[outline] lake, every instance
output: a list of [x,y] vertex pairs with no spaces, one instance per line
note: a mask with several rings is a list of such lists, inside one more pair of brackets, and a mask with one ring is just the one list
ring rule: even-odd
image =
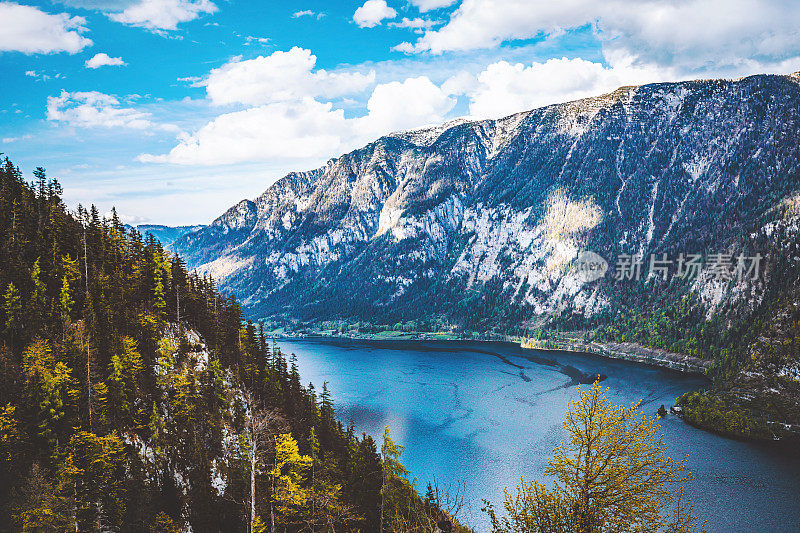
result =
[[[658,368],[585,354],[525,350],[511,343],[455,341],[368,341],[341,339],[281,339],[279,344],[285,353],[296,353],[303,383],[313,382],[318,391],[327,380],[339,417],[345,423],[352,419],[357,431],[373,435],[379,447],[385,425],[390,427],[394,440],[406,447],[401,459],[424,494],[425,484],[435,478],[440,487],[463,485],[469,507],[461,517],[480,532],[488,530],[486,518],[480,510],[483,498],[500,505],[504,487],[514,487],[521,476],[546,482],[543,472],[551,453],[564,434],[561,424],[569,402],[577,397],[573,371],[608,375],[602,384],[610,389],[607,395],[612,402],[625,405],[642,400],[642,409],[652,416],[663,403],[668,409],[683,392],[705,386],[705,379]],[[695,476],[687,488],[698,515],[707,520],[709,533],[800,531],[800,452],[778,451],[772,447],[723,438],[690,426],[671,414],[660,422],[670,457],[677,459],[688,455],[688,468]]]

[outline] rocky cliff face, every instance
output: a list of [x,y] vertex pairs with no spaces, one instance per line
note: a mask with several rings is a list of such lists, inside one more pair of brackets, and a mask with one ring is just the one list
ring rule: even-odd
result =
[[[800,77],[759,75],[737,80],[710,80],[625,87],[607,95],[532,110],[497,120],[452,122],[439,127],[389,135],[310,172],[290,173],[253,201],[242,200],[207,227],[182,237],[172,245],[196,270],[215,276],[223,290],[235,293],[252,318],[280,315],[305,319],[344,318],[393,322],[437,313],[454,322],[528,324],[566,315],[592,319],[613,307],[620,284],[613,281],[614,265],[621,254],[667,254],[753,251],[758,242],[767,248],[758,252],[771,256],[783,245],[769,238],[770,224],[790,227],[780,238],[790,241],[796,237],[795,212],[788,208],[800,184]],[[710,316],[736,307],[738,314],[758,306],[765,281],[720,280],[704,272],[690,287]],[[611,263],[610,274],[596,281],[584,281],[572,266],[580,250],[594,250]]]

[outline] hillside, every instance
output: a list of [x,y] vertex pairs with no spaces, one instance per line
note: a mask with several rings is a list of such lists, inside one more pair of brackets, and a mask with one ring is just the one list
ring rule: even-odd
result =
[[[60,185],[37,168],[35,184],[27,184],[19,170],[7,158],[0,169],[0,289],[2,293],[0,328],[0,531],[58,531],[201,532],[270,530],[293,531],[396,531],[427,530],[448,516],[440,507],[435,490],[423,499],[397,466],[399,451],[387,437],[380,455],[374,440],[337,421],[327,387],[302,386],[294,357],[287,356],[250,322],[242,322],[238,302],[217,292],[213,280],[188,272],[179,257],[166,253],[152,234],[145,239],[115,218],[103,221],[94,207],[71,215],[62,204]],[[393,464],[395,474],[384,474],[383,464]]]
[[[412,323],[419,328],[546,335],[556,330],[586,330],[595,339],[637,343],[712,361],[717,390],[739,391],[716,398],[720,421],[741,404],[758,420],[743,431],[738,423],[694,421],[726,432],[771,437],[800,431],[800,390],[796,377],[796,320],[772,320],[794,309],[791,289],[800,277],[796,254],[800,143],[800,75],[759,75],[736,80],[706,80],[624,87],[608,95],[540,108],[497,120],[451,122],[440,127],[389,135],[312,171],[287,174],[255,200],[242,200],[208,226],[178,239],[173,246],[196,271],[216,277],[223,292],[237,295],[247,316],[287,325],[335,320],[376,324]],[[605,276],[588,281],[576,267],[576,259],[583,249],[598,253],[611,267]],[[702,267],[696,276],[679,277],[679,255],[699,254]],[[642,256],[641,277],[615,279],[616,266]],[[789,408],[777,408],[774,401],[746,401],[752,394],[789,398]],[[757,270],[737,269],[740,261],[761,255]],[[649,269],[652,255],[669,260],[666,271]],[[753,377],[739,387],[743,375]]]

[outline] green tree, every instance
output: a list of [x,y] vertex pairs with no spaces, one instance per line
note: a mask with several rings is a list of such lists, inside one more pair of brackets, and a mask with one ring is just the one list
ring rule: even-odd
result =
[[40,310],[43,306],[46,294],[46,286],[41,277],[42,272],[40,265],[40,258],[37,258],[33,265],[31,273],[31,281],[33,285],[33,290],[32,297],[33,303],[37,305]]
[[69,444],[69,454],[65,461],[68,466],[65,470],[65,474],[75,487],[75,495],[77,503],[76,520],[80,531],[96,531],[99,520],[113,528],[118,528],[121,524],[124,511],[124,490],[125,458],[124,443],[115,432],[102,437],[89,432],[81,431],[74,435]]
[[11,332],[19,328],[22,322],[22,302],[20,293],[12,281],[8,285],[4,295],[4,310],[6,319],[5,324],[6,329]]
[[181,533],[182,529],[167,513],[161,511],[156,516],[150,526],[150,533]]
[[268,531],[268,527],[266,523],[262,520],[261,516],[256,516],[256,518],[252,521],[250,529],[251,533],[265,533]]
[[154,280],[153,293],[153,306],[162,319],[166,312],[165,287],[164,285],[165,271],[160,257],[156,256],[155,259]]
[[71,295],[71,290],[67,276],[65,275],[62,280],[62,284],[60,292],[59,303],[59,312],[63,322],[67,322],[75,302],[74,301]]
[[70,425],[66,417],[69,406],[77,400],[78,394],[77,384],[72,376],[72,370],[63,362],[55,360],[49,342],[38,338],[23,353],[23,370],[25,377],[25,386],[32,404],[38,406],[37,424],[39,429],[39,434],[47,443],[51,452],[57,453]]
[[127,336],[122,338],[120,350],[112,356],[109,366],[110,370],[108,381],[108,386],[111,399],[111,405],[118,415],[126,419],[132,415],[132,409],[139,392],[139,379],[144,367],[142,359],[135,340]]
[[663,441],[656,435],[660,428],[657,417],[651,418],[639,412],[640,403],[634,403],[630,407],[614,406],[605,396],[605,391],[597,383],[587,391],[578,389],[579,398],[571,403],[564,425],[570,438],[558,446],[545,471],[547,475],[556,477],[552,490],[537,482],[521,482],[513,495],[506,490],[503,506],[507,514],[499,518],[491,503],[486,502],[485,510],[491,519],[493,533],[599,533],[623,531],[639,531],[681,533],[697,530],[696,520],[689,503],[683,499],[682,485],[686,478],[684,461],[677,462],[666,456]]
[[[408,471],[402,464],[399,459],[405,447],[395,443],[391,437],[389,426],[386,426],[383,437],[383,444],[381,448],[382,468],[381,503],[381,529],[382,531],[388,514],[393,520],[397,518],[397,511],[402,505],[398,505],[406,488]],[[386,513],[388,508],[390,512]]]
[[270,474],[275,481],[275,487],[272,497],[277,511],[288,521],[305,506],[308,498],[308,490],[303,486],[306,479],[306,473],[311,465],[311,457],[300,454],[297,442],[289,433],[276,435],[275,444],[275,465]]
[[76,531],[74,488],[61,468],[57,476],[53,476],[51,472],[41,466],[38,462],[34,462],[26,474],[24,480],[20,485],[17,504],[14,510],[13,517],[19,529],[24,533],[40,533],[60,531]]

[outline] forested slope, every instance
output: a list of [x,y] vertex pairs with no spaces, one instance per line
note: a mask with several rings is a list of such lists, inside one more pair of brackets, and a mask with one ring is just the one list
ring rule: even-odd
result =
[[423,500],[398,466],[399,449],[388,438],[380,455],[371,436],[359,436],[336,420],[328,392],[301,385],[296,364],[250,323],[243,323],[238,303],[217,293],[213,280],[188,273],[181,259],[165,252],[155,239],[125,228],[115,216],[103,221],[94,207],[71,215],[62,203],[60,185],[37,168],[34,184],[27,184],[19,171],[7,158],[0,169],[0,333],[0,531],[166,531],[242,531],[277,528],[281,531],[379,531],[382,491],[384,528],[389,531],[429,531],[436,520],[445,519],[434,494]]

